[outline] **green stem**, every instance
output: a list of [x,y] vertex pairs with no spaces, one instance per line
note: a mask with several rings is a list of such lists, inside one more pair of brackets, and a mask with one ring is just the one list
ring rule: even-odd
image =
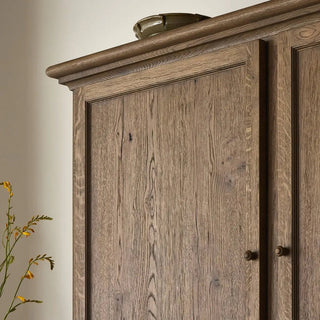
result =
[[9,308],[8,311],[3,320],[6,320],[8,316],[13,308],[13,304],[16,298],[22,283],[25,278],[25,277],[30,269],[31,266],[33,262],[30,264],[29,262],[28,267],[24,275],[21,279],[15,292]]
[[11,197],[10,195],[8,200],[7,219],[7,229],[6,243],[5,250],[5,272],[3,280],[0,287],[0,297],[2,296],[4,287],[8,277],[8,271],[9,267],[10,257],[9,250],[11,253],[10,248],[10,236],[11,238],[10,229],[11,222],[10,219],[10,211]]
[[[14,248],[19,239],[21,238],[22,234],[20,234],[15,241],[9,251],[8,255],[10,256],[12,251],[13,251]],[[7,259],[5,258],[0,265],[0,272],[1,272],[4,266]]]

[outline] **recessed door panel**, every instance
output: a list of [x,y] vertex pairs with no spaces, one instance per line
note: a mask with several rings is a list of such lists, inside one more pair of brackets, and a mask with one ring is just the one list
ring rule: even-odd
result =
[[296,70],[295,76],[296,84],[294,95],[296,97],[294,109],[297,113],[296,132],[296,181],[295,207],[297,227],[295,237],[297,247],[296,250],[296,271],[298,278],[296,285],[299,319],[314,319],[319,318],[320,314],[318,308],[320,301],[318,293],[320,289],[320,236],[320,163],[319,159],[320,153],[320,54],[320,41],[316,44],[309,47],[297,50],[294,58]]
[[[174,76],[175,64],[170,65],[172,80],[112,97],[106,97],[87,104],[87,142],[88,148],[87,189],[88,205],[87,220],[88,232],[87,245],[88,263],[87,290],[89,319],[146,319],[191,320],[260,319],[263,307],[261,299],[264,289],[261,283],[261,270],[264,259],[263,245],[260,240],[265,211],[262,205],[264,200],[264,131],[261,119],[265,112],[262,98],[261,43],[255,42],[241,48],[242,55],[234,59],[230,65],[206,67],[195,76]],[[246,260],[244,256],[247,249],[252,251],[252,260]],[[194,58],[189,61],[194,67],[198,60]]]

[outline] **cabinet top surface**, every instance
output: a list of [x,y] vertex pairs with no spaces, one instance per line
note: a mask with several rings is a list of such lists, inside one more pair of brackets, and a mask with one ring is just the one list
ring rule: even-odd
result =
[[320,4],[319,0],[272,0],[263,3],[186,26],[157,35],[143,40],[139,40],[113,48],[72,60],[54,65],[48,68],[46,72],[49,77],[58,79],[60,83],[66,84],[70,80],[83,78],[93,74],[101,72],[100,67],[109,65],[109,69],[122,67],[137,62],[181,50],[181,44],[188,44],[188,48],[201,44],[229,36],[233,36],[246,31],[252,31],[264,27],[287,21],[294,18],[300,17],[320,11]]

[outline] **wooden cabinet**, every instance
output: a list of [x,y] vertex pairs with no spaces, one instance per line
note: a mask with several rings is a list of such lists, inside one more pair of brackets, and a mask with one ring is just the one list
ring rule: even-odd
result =
[[[230,320],[314,320],[320,317],[320,214],[320,128],[320,3],[316,1],[289,0],[269,2],[162,34],[146,40],[139,41],[54,66],[47,70],[48,75],[69,86],[74,96],[74,319],[165,320]],[[284,249],[274,252],[279,245]]]

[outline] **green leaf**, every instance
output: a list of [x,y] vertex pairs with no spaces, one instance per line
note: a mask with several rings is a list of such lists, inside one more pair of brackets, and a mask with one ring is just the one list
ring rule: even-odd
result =
[[8,263],[11,264],[13,263],[15,257],[11,255],[8,260]]

